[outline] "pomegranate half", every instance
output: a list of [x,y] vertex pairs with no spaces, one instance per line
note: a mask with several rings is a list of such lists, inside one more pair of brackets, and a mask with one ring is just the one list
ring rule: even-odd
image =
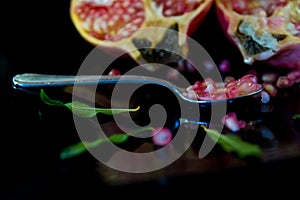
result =
[[273,67],[276,67],[288,69],[300,69],[300,0],[226,0],[215,0],[218,18],[223,30],[227,36],[239,49],[244,59],[244,62],[251,65],[256,61],[264,62]]
[[[174,30],[181,35],[191,35],[196,30],[203,20],[212,6],[213,0],[71,0],[70,9],[70,13],[72,21],[79,33],[85,40],[94,45],[98,45],[105,50],[123,52],[130,55],[133,59],[139,63],[155,62],[162,63],[167,63],[170,58],[169,52],[156,48],[160,46],[175,48],[177,52],[181,55],[187,56],[189,51],[187,41],[187,37],[178,37],[178,35],[170,34],[167,30]],[[152,29],[142,29],[148,27],[157,27]],[[148,48],[139,48],[145,46]]]

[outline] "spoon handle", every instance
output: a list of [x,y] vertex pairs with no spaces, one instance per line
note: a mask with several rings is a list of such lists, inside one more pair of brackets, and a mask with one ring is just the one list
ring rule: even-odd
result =
[[19,74],[14,76],[12,80],[15,87],[31,88],[36,87],[64,86],[77,85],[101,84],[107,84],[126,83],[149,84],[156,84],[164,86],[172,90],[177,90],[176,86],[164,80],[158,78],[134,75],[112,75],[114,76],[106,75],[60,75],[37,74],[33,73],[25,73],[23,74]]
[[106,76],[86,75],[82,76],[66,75],[54,75],[42,74],[27,73],[23,74],[19,74],[13,77],[13,85],[19,87],[40,87],[61,86],[68,86],[76,84],[86,84],[111,83],[115,83],[121,78],[118,76]]

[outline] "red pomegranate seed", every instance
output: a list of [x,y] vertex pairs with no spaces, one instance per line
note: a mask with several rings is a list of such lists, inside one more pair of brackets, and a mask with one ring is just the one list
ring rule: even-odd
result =
[[183,93],[183,96],[191,100],[198,100],[198,96],[196,92],[194,90],[190,90],[188,91]]
[[117,69],[112,69],[109,73],[108,75],[121,75],[121,72]]
[[241,81],[238,85],[238,89],[239,95],[249,94],[250,93],[258,89],[257,86],[257,84],[251,80],[245,80]]
[[262,81],[265,82],[275,82],[277,79],[278,75],[275,73],[271,72],[267,72],[263,74],[262,77]]
[[227,59],[223,60],[219,65],[219,70],[222,72],[229,72],[230,70],[230,61]]
[[258,82],[258,79],[256,75],[254,74],[248,74],[246,75],[245,75],[239,79],[239,81],[248,80],[250,80],[256,83]]
[[249,10],[248,2],[244,0],[232,0],[233,8],[236,12],[241,13],[243,13]]
[[235,86],[232,86],[228,87],[227,92],[227,97],[229,98],[233,98],[239,95],[239,91],[237,86],[233,85]]
[[238,121],[237,117],[235,112],[231,112],[227,114],[221,119],[221,120],[224,125],[230,130],[234,132],[236,132],[240,130],[240,129],[245,127],[246,125],[247,124],[243,121]]
[[292,86],[294,83],[293,81],[287,78],[287,76],[281,76],[279,77],[278,78],[276,84],[277,87],[279,88],[283,88]]
[[299,83],[300,81],[300,70],[294,70],[292,71],[287,74],[287,78],[295,83]]
[[[113,41],[120,40],[127,36],[132,34],[133,32],[132,26],[140,27],[144,20],[145,12],[142,0],[122,1],[105,1],[81,1],[76,9],[76,13],[80,16],[83,21],[83,25],[85,30],[91,35],[97,38],[104,40],[111,40]],[[111,7],[113,9],[107,9],[107,6]],[[130,19],[135,19],[131,21]]]
[[153,130],[152,135],[152,140],[154,144],[161,146],[167,145],[172,139],[172,133],[170,129],[164,127],[162,128],[155,128],[157,129]]
[[184,96],[190,99],[195,100],[217,100],[229,98],[232,98],[257,91],[261,86],[257,82],[257,76],[253,74],[249,74],[244,76],[240,79],[236,80],[235,81],[233,77],[227,77],[225,84],[224,86],[224,83],[218,83],[214,82],[212,78],[207,78],[203,81],[202,82],[198,81],[196,81],[194,85],[189,86],[183,93]]
[[225,84],[235,80],[236,79],[232,76],[226,76],[224,80]]
[[263,85],[263,90],[268,93],[271,97],[276,96],[277,92],[277,89],[275,85],[271,83],[263,83],[262,87]]

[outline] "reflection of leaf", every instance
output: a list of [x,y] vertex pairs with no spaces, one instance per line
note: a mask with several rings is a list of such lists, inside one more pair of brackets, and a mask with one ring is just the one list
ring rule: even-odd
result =
[[92,148],[97,146],[101,144],[102,143],[106,142],[109,140],[106,138],[100,138],[95,141],[91,142],[78,142],[78,143],[67,147],[63,149],[60,155],[61,158],[64,159],[72,157],[77,156],[83,153],[88,149],[86,148]]
[[116,144],[120,144],[126,142],[130,135],[136,134],[145,131],[149,131],[153,130],[153,129],[149,127],[145,127],[137,130],[134,130],[127,133],[129,134],[123,133],[118,133],[114,134],[107,138],[98,138],[97,140],[90,142],[85,141],[81,141],[73,145],[67,147],[63,149],[60,155],[60,158],[65,159],[77,156],[83,153],[88,149],[94,148],[99,146],[100,145],[105,142],[111,142]]
[[59,101],[50,99],[46,94],[43,89],[42,91],[41,89],[40,96],[43,102],[51,106],[64,106],[64,103],[63,103]]
[[61,153],[60,154],[60,158],[64,159],[76,156],[81,154],[85,152],[86,150],[86,149],[83,143],[81,142],[78,143],[71,146],[69,146],[63,149]]
[[64,103],[57,100],[53,100],[48,97],[44,91],[45,90],[41,90],[40,96],[44,103],[45,103],[51,106],[65,106],[75,114],[81,117],[85,118],[89,118],[94,116],[98,114],[99,113],[110,115],[126,112],[133,112],[138,111],[140,107],[138,107],[134,109],[124,109],[104,108],[94,108],[90,106],[87,104],[81,102],[75,101],[68,103]]
[[252,156],[260,157],[262,156],[262,152],[258,145],[252,144],[245,141],[241,140],[241,138],[237,136],[224,135],[215,130],[209,129],[205,128],[207,127],[202,126],[206,132],[214,142],[218,143],[226,152],[235,152],[239,157],[243,157]]
[[109,139],[111,142],[119,144],[124,142],[128,139],[129,135],[127,134],[113,134],[115,135],[111,135],[109,138]]

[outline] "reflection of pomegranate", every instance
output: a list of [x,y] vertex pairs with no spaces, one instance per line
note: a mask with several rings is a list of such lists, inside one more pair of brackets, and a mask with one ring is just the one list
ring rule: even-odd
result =
[[243,56],[245,63],[252,64],[256,61],[262,61],[272,66],[291,69],[300,69],[300,0],[234,0],[215,0],[220,23],[227,36],[236,44]]
[[[178,37],[178,35],[173,35],[174,31],[170,34],[168,30],[172,30],[188,35],[192,34],[200,24],[208,12],[212,4],[213,0],[117,0],[71,0],[70,12],[73,23],[83,38],[94,45],[101,45],[102,48],[113,50],[120,50],[125,53],[129,53],[132,58],[139,62],[155,62],[166,63],[169,55],[170,51],[159,50],[158,46],[171,49],[185,56],[188,54],[188,49],[186,37]],[[159,27],[165,29],[148,29],[142,30],[146,27]],[[134,50],[139,49],[139,51]]]

